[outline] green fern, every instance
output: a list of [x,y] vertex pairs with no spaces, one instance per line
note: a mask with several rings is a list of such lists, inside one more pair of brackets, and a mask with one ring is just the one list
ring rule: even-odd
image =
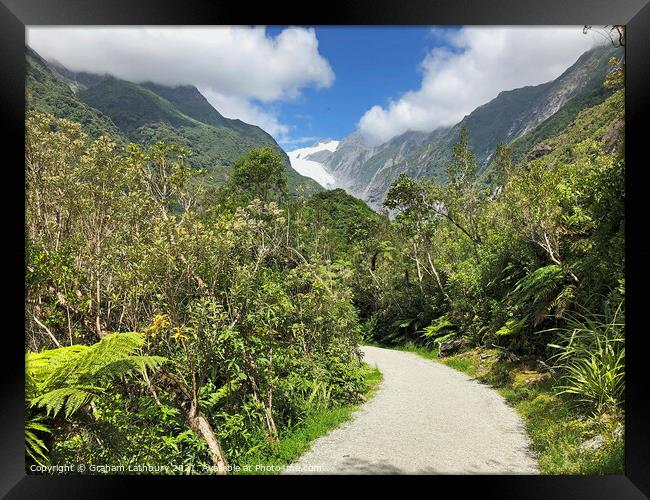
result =
[[560,266],[554,264],[538,268],[517,282],[513,291],[513,298],[518,301],[530,301],[536,303],[546,299],[549,294],[555,291],[564,278],[564,274]]
[[144,343],[143,334],[135,332],[110,334],[95,344],[88,346],[78,345],[35,353],[26,353],[26,398],[30,406],[45,409],[48,415],[55,416],[63,410],[67,418],[95,398],[103,394],[110,380],[157,368],[167,360],[161,357],[133,355]]
[[426,338],[434,338],[444,334],[446,329],[453,327],[453,324],[448,314],[444,314],[432,321],[430,325],[425,328],[423,336]]
[[43,416],[38,416],[26,422],[24,431],[25,439],[25,449],[26,455],[30,457],[34,462],[40,465],[44,465],[47,461],[46,453],[48,449],[43,440],[38,436],[37,432],[51,433],[51,431],[43,422]]
[[561,318],[563,317],[570,306],[574,303],[576,294],[575,293],[577,288],[573,285],[568,285],[560,291],[560,292],[553,301],[552,306],[554,308],[556,317]]
[[508,320],[500,329],[494,333],[498,336],[504,336],[511,335],[517,333],[522,330],[525,326],[527,318],[517,320],[513,319]]
[[565,287],[565,274],[561,266],[553,264],[539,268],[529,274],[517,282],[511,294],[510,299],[516,309],[529,318],[534,326],[538,325],[555,309],[560,315],[565,312],[573,300],[575,288],[571,285]]

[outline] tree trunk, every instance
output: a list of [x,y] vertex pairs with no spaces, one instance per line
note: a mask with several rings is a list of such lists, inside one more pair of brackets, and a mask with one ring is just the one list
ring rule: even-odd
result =
[[450,303],[452,302],[451,298],[450,297],[445,290],[442,284],[440,277],[428,251],[426,253],[428,261],[437,282],[439,288],[441,292]]
[[416,264],[416,268],[418,279],[418,284],[421,292],[424,293],[422,284],[423,278],[423,277],[417,253],[417,246],[414,240],[413,244],[414,258]]
[[253,396],[255,400],[264,410],[264,414],[267,426],[269,440],[274,443],[278,441],[277,428],[273,419],[272,408],[272,393],[270,388],[269,393],[268,404],[262,400],[262,396],[254,376],[252,374],[257,368],[249,353],[245,354],[249,367],[247,375],[250,384],[253,391]]
[[206,416],[203,413],[198,406],[198,401],[191,394],[183,382],[174,375],[168,372],[162,372],[160,375],[160,383],[166,388],[169,395],[179,408],[183,411],[192,431],[204,440],[208,446],[211,460],[217,468],[217,474],[224,475],[228,473],[228,465],[227,460],[214,431]]
[[187,418],[191,428],[198,435],[207,443],[212,461],[217,467],[218,474],[223,475],[228,474],[228,464],[224,453],[217,439],[213,429],[206,417],[200,410],[196,401],[192,401],[189,412],[187,412]]

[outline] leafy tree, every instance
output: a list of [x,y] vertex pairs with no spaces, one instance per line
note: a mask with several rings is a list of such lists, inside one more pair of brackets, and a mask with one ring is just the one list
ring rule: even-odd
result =
[[282,158],[278,152],[271,148],[252,149],[235,162],[229,184],[230,188],[250,198],[257,198],[265,202],[278,197],[286,197],[286,176]]

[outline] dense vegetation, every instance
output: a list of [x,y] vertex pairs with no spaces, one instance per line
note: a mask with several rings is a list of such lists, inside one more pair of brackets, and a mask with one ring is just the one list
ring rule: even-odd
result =
[[[478,168],[464,134],[454,148],[453,159],[447,166],[448,183],[443,185],[424,179],[414,180],[402,175],[390,189],[385,206],[398,211],[393,224],[403,238],[401,250],[391,254],[399,263],[383,264],[378,275],[383,285],[368,332],[376,340],[389,342],[395,339],[426,340],[437,344],[455,338],[469,344],[496,344],[513,351],[550,358],[559,347],[552,347],[564,327],[575,332],[578,323],[586,326],[594,314],[605,315],[607,325],[623,322],[624,298],[624,216],[623,91],[618,91],[602,104],[581,113],[571,125],[545,143],[549,150],[537,159],[514,164],[510,146],[500,146],[495,154],[499,174],[491,187],[477,182]],[[621,331],[617,328],[600,331],[608,341],[618,342]],[[572,336],[570,348],[577,349],[577,336]],[[619,353],[623,345],[609,344]]]
[[[117,144],[109,135],[87,136],[78,122],[30,111],[26,125],[26,449],[29,464],[74,462],[177,467],[133,472],[225,472],[252,462],[287,463],[303,448],[302,441],[341,421],[378,378],[364,367],[357,347],[363,341],[391,345],[409,344],[442,355],[490,350],[490,382],[502,383],[522,409],[546,420],[533,430],[536,447],[556,450],[549,439],[566,439],[549,427],[548,414],[562,422],[577,415],[616,423],[622,421],[624,401],[625,258],[624,253],[624,90],[618,89],[599,104],[568,119],[572,112],[557,118],[544,140],[519,157],[508,144],[497,146],[492,162],[493,174],[483,178],[466,129],[462,129],[445,168],[445,183],[433,178],[400,176],[392,185],[384,202],[390,218],[338,189],[290,199],[283,157],[272,147],[250,150],[234,161],[229,181],[211,190],[196,180],[205,174],[189,165],[190,152],[184,146],[158,141],[147,147]],[[559,454],[542,466],[549,472],[611,472],[621,461],[565,466]],[[522,363],[541,373],[545,385],[516,390],[509,386]],[[608,77],[608,87],[621,87],[621,68]],[[562,413],[549,410],[561,402]]]
[[126,140],[124,136],[110,119],[97,110],[92,108],[76,98],[73,90],[62,82],[56,79],[48,67],[46,62],[35,52],[27,47],[26,54],[26,100],[27,108],[31,110],[38,110],[52,114],[59,117],[65,117],[81,124],[83,128],[93,139],[105,134],[110,135],[115,141],[122,142]]
[[[214,465],[221,471],[265,447],[272,450],[282,432],[306,419],[316,410],[357,402],[366,388],[358,350],[360,327],[347,282],[349,270],[329,264],[321,257],[326,240],[306,238],[309,231],[294,220],[304,209],[301,202],[281,203],[284,174],[281,157],[270,148],[247,156],[235,165],[238,191],[224,193],[222,205],[207,204],[198,185],[189,181],[196,173],[186,164],[187,150],[160,142],[145,150],[132,144],[122,153],[107,136],[90,142],[76,123],[41,113],[28,117],[26,152],[27,195],[26,332],[28,391],[28,453],[35,461],[85,459],[90,463]],[[245,174],[261,164],[271,165],[264,182]]]

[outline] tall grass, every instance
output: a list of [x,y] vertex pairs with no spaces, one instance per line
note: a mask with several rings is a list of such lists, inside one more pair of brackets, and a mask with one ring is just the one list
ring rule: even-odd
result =
[[624,331],[625,323],[622,301],[612,313],[607,312],[602,315],[584,314],[575,314],[566,317],[566,327],[553,329],[559,333],[558,343],[548,345],[558,350],[553,358],[561,374],[557,388],[558,393],[571,395],[578,404],[597,414],[608,411],[615,412],[623,406],[624,400],[625,370],[625,350]]

